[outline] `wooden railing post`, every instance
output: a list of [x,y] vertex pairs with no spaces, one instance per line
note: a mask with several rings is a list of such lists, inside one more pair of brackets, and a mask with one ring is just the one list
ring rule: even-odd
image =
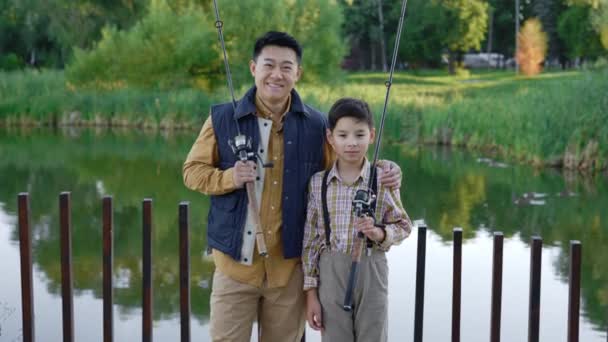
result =
[[20,261],[22,304],[22,320],[23,342],[33,342],[35,338],[34,307],[32,273],[32,255],[30,223],[30,214],[29,197],[28,193],[20,193],[18,196],[18,218],[20,246]]
[[459,226],[453,229],[453,284],[452,307],[452,342],[460,342],[461,309],[461,292],[462,270],[462,236],[463,230]]
[[71,226],[71,209],[70,192],[62,192],[60,195],[60,243],[61,252],[62,296],[63,331],[63,342],[74,342],[73,308],[73,293],[72,270],[72,249]]
[[491,314],[491,325],[490,342],[500,342],[501,315],[502,285],[503,261],[503,243],[504,237],[502,232],[495,232],[494,235],[493,258],[492,281]]
[[152,234],[153,230],[152,223],[152,199],[144,199],[143,204],[143,247],[142,249],[143,253],[142,262],[143,266],[142,299],[143,314],[142,321],[142,342],[152,342],[153,338],[152,330],[152,314],[153,310],[152,291]]
[[103,246],[103,332],[103,342],[113,342],[113,282],[112,278],[113,258],[113,219],[112,196],[105,196],[102,201],[102,224]]
[[579,342],[579,330],[580,308],[580,297],[581,275],[581,252],[582,247],[580,241],[570,241],[570,260],[569,283],[568,328],[568,342]]
[[181,202],[179,206],[179,229],[180,271],[180,306],[181,314],[180,316],[181,342],[190,342],[190,337],[191,333],[190,326],[190,315],[191,311],[190,294],[190,264],[189,223],[189,202]]
[[423,318],[424,314],[425,270],[426,248],[426,234],[427,228],[426,224],[421,224],[418,228],[417,253],[416,275],[415,304],[414,336],[414,342],[422,342],[423,336]]
[[540,304],[541,292],[541,272],[542,250],[542,240],[539,236],[534,236],[531,243],[530,266],[530,280],[529,309],[528,332],[528,342],[538,342],[539,340]]

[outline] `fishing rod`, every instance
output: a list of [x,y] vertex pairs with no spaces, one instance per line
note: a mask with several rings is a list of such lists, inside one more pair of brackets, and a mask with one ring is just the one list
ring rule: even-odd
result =
[[[382,135],[384,128],[388,103],[399,46],[407,5],[407,0],[403,0],[397,31],[388,80],[384,83],[387,89],[377,137],[377,141],[374,152],[374,156],[371,165],[371,170],[367,188],[358,190],[352,203],[354,212],[357,217],[368,216],[374,218],[374,211],[373,207],[376,199],[376,194],[371,191],[376,177],[376,166],[378,159]],[[359,232],[354,242],[353,250],[351,254],[352,261],[348,279],[348,283],[343,304],[343,310],[348,311],[353,311],[353,294],[356,283],[359,265],[364,243],[367,245],[367,251],[369,256],[371,253],[371,240],[364,238],[363,234]],[[384,228],[384,224],[375,223],[377,227]]]
[[[264,163],[259,155],[252,150],[251,138],[241,133],[239,123],[235,116],[235,122],[237,130],[237,136],[227,141],[232,150],[239,160],[243,162],[252,161],[256,162],[259,160],[263,167],[272,167],[273,163]],[[253,182],[246,182],[246,189],[249,208],[255,229],[255,237],[259,255],[267,258],[268,254],[260,221],[259,208],[256,196]],[[227,84],[231,95],[233,113],[236,113],[236,103],[229,64],[228,62],[222,28],[223,28],[223,22],[220,18],[217,1],[213,0],[216,20],[215,25],[218,31],[218,37],[221,45],[227,80]]]

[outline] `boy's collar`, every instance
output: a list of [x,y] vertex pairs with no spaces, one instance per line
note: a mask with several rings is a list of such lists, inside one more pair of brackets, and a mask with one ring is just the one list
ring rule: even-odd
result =
[[[360,180],[367,181],[369,177],[370,165],[370,164],[367,158],[365,157],[363,165],[357,178],[353,184]],[[343,181],[339,174],[337,166],[338,160],[335,160],[332,167],[329,171],[329,173],[327,179],[328,185],[332,179],[335,178],[342,183]]]

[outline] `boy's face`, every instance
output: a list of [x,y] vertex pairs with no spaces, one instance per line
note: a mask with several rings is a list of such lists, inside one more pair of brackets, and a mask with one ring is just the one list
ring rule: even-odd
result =
[[366,155],[369,145],[373,142],[375,135],[375,128],[371,129],[365,121],[361,121],[351,117],[342,117],[337,122],[333,131],[327,130],[327,138],[336,153],[338,159],[344,162],[356,164],[361,162]]
[[263,101],[269,103],[277,103],[285,101],[301,75],[301,68],[298,62],[296,52],[290,48],[270,45],[263,48],[256,60],[250,61],[250,70],[255,79],[258,94]]

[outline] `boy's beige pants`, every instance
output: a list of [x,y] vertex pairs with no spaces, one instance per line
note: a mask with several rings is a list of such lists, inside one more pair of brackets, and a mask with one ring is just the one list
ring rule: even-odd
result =
[[352,312],[343,311],[343,305],[352,261],[351,256],[337,252],[323,252],[320,258],[319,267],[320,274],[318,291],[322,309],[322,318],[324,329],[322,336],[322,342],[340,342],[344,341],[361,342],[387,342],[388,323],[387,319],[388,309],[387,295],[388,267],[385,252],[374,250],[370,256],[363,255],[358,267],[358,277],[353,296],[354,307]]
[[296,267],[287,286],[280,288],[267,288],[264,284],[261,288],[238,282],[216,270],[213,277],[211,300],[210,331],[213,342],[250,342],[253,322],[257,320],[260,328],[260,342],[299,342],[304,332],[305,314],[305,299],[303,289],[303,273],[301,267]]

